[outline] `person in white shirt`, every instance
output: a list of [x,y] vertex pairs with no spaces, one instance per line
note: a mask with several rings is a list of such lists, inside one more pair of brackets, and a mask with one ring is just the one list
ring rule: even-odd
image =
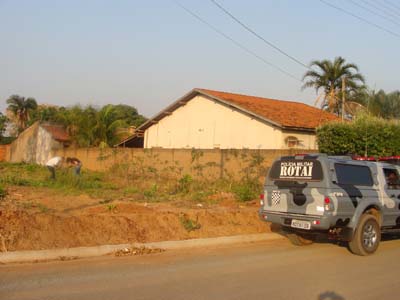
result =
[[56,168],[62,164],[63,158],[58,156],[56,156],[52,158],[46,163],[46,165],[49,170],[51,174],[51,175],[50,179],[54,180],[56,179],[55,170]]

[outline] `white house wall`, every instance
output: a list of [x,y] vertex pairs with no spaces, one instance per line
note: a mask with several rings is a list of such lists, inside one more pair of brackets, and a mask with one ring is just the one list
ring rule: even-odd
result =
[[43,165],[52,157],[52,153],[53,139],[50,133],[48,132],[40,126],[39,127],[37,138],[36,163]]
[[238,149],[246,148],[253,149],[278,149],[284,147],[283,135],[280,129],[252,118],[234,109],[229,108],[217,102],[200,95],[195,97],[186,104],[173,111],[171,115],[165,117],[150,127],[145,132],[144,148],[158,147],[167,148],[189,148],[210,149],[214,148],[229,149],[233,148]]

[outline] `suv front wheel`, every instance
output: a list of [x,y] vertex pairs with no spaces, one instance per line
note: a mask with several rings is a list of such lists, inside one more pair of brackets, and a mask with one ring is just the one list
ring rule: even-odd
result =
[[354,234],[353,239],[349,243],[349,247],[351,252],[357,255],[365,256],[373,254],[378,248],[381,237],[380,227],[377,219],[374,215],[370,214],[363,214],[360,219],[359,223]]

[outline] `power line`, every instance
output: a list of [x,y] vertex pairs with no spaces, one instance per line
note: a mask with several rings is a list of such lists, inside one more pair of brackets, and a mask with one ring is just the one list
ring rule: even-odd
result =
[[397,19],[400,15],[396,13],[392,13],[393,10],[390,10],[390,12],[387,12],[387,10],[380,7],[380,6],[365,0],[360,0],[363,2],[371,7],[372,7],[380,11],[389,16],[393,17]]
[[252,29],[241,21],[215,0],[209,0],[226,14],[239,24],[244,28],[269,46],[273,48],[282,54],[298,64],[308,69],[309,69],[309,66],[308,66],[294,57],[290,55],[281,49],[258,34]]
[[210,28],[217,33],[233,43],[240,48],[245,51],[249,54],[255,57],[267,65],[274,68],[280,72],[298,81],[302,82],[301,80],[294,75],[288,72],[276,65],[268,61],[251,50],[241,44],[226,34],[215,27],[211,24],[206,21],[194,12],[181,4],[177,1],[174,1],[176,4],[192,16]]
[[378,16],[399,26],[400,26],[400,23],[397,22],[392,19],[388,18],[388,17],[373,10],[360,4],[355,1],[351,0],[348,0],[356,6],[361,8],[373,14]]
[[380,1],[382,6],[391,12],[393,11],[393,12],[397,14],[399,13],[395,10],[394,12],[393,10],[393,6],[389,5],[391,4],[388,5],[386,1]]
[[391,6],[399,10],[400,10],[400,6],[398,6],[390,1],[386,0],[383,1],[385,2]]
[[393,7],[387,4],[386,1],[379,1],[382,3],[380,3],[382,7],[383,7],[389,11],[394,13],[398,16],[400,16],[399,14],[400,13],[395,10],[393,10]]
[[379,25],[366,19],[344,9],[340,7],[334,5],[324,0],[318,0],[321,2],[326,5],[331,7],[355,18],[374,27],[386,32],[398,38],[400,38],[400,34],[397,33],[385,28],[385,27]]

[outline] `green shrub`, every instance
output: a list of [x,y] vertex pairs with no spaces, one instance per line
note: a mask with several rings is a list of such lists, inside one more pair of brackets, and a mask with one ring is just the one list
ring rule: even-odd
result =
[[319,147],[319,151],[331,155],[343,155],[350,154],[374,156],[379,156],[400,155],[400,139],[397,137],[400,136],[400,122],[392,120],[391,121],[365,115],[358,117],[354,122],[338,122],[325,124],[317,129],[317,139]]

